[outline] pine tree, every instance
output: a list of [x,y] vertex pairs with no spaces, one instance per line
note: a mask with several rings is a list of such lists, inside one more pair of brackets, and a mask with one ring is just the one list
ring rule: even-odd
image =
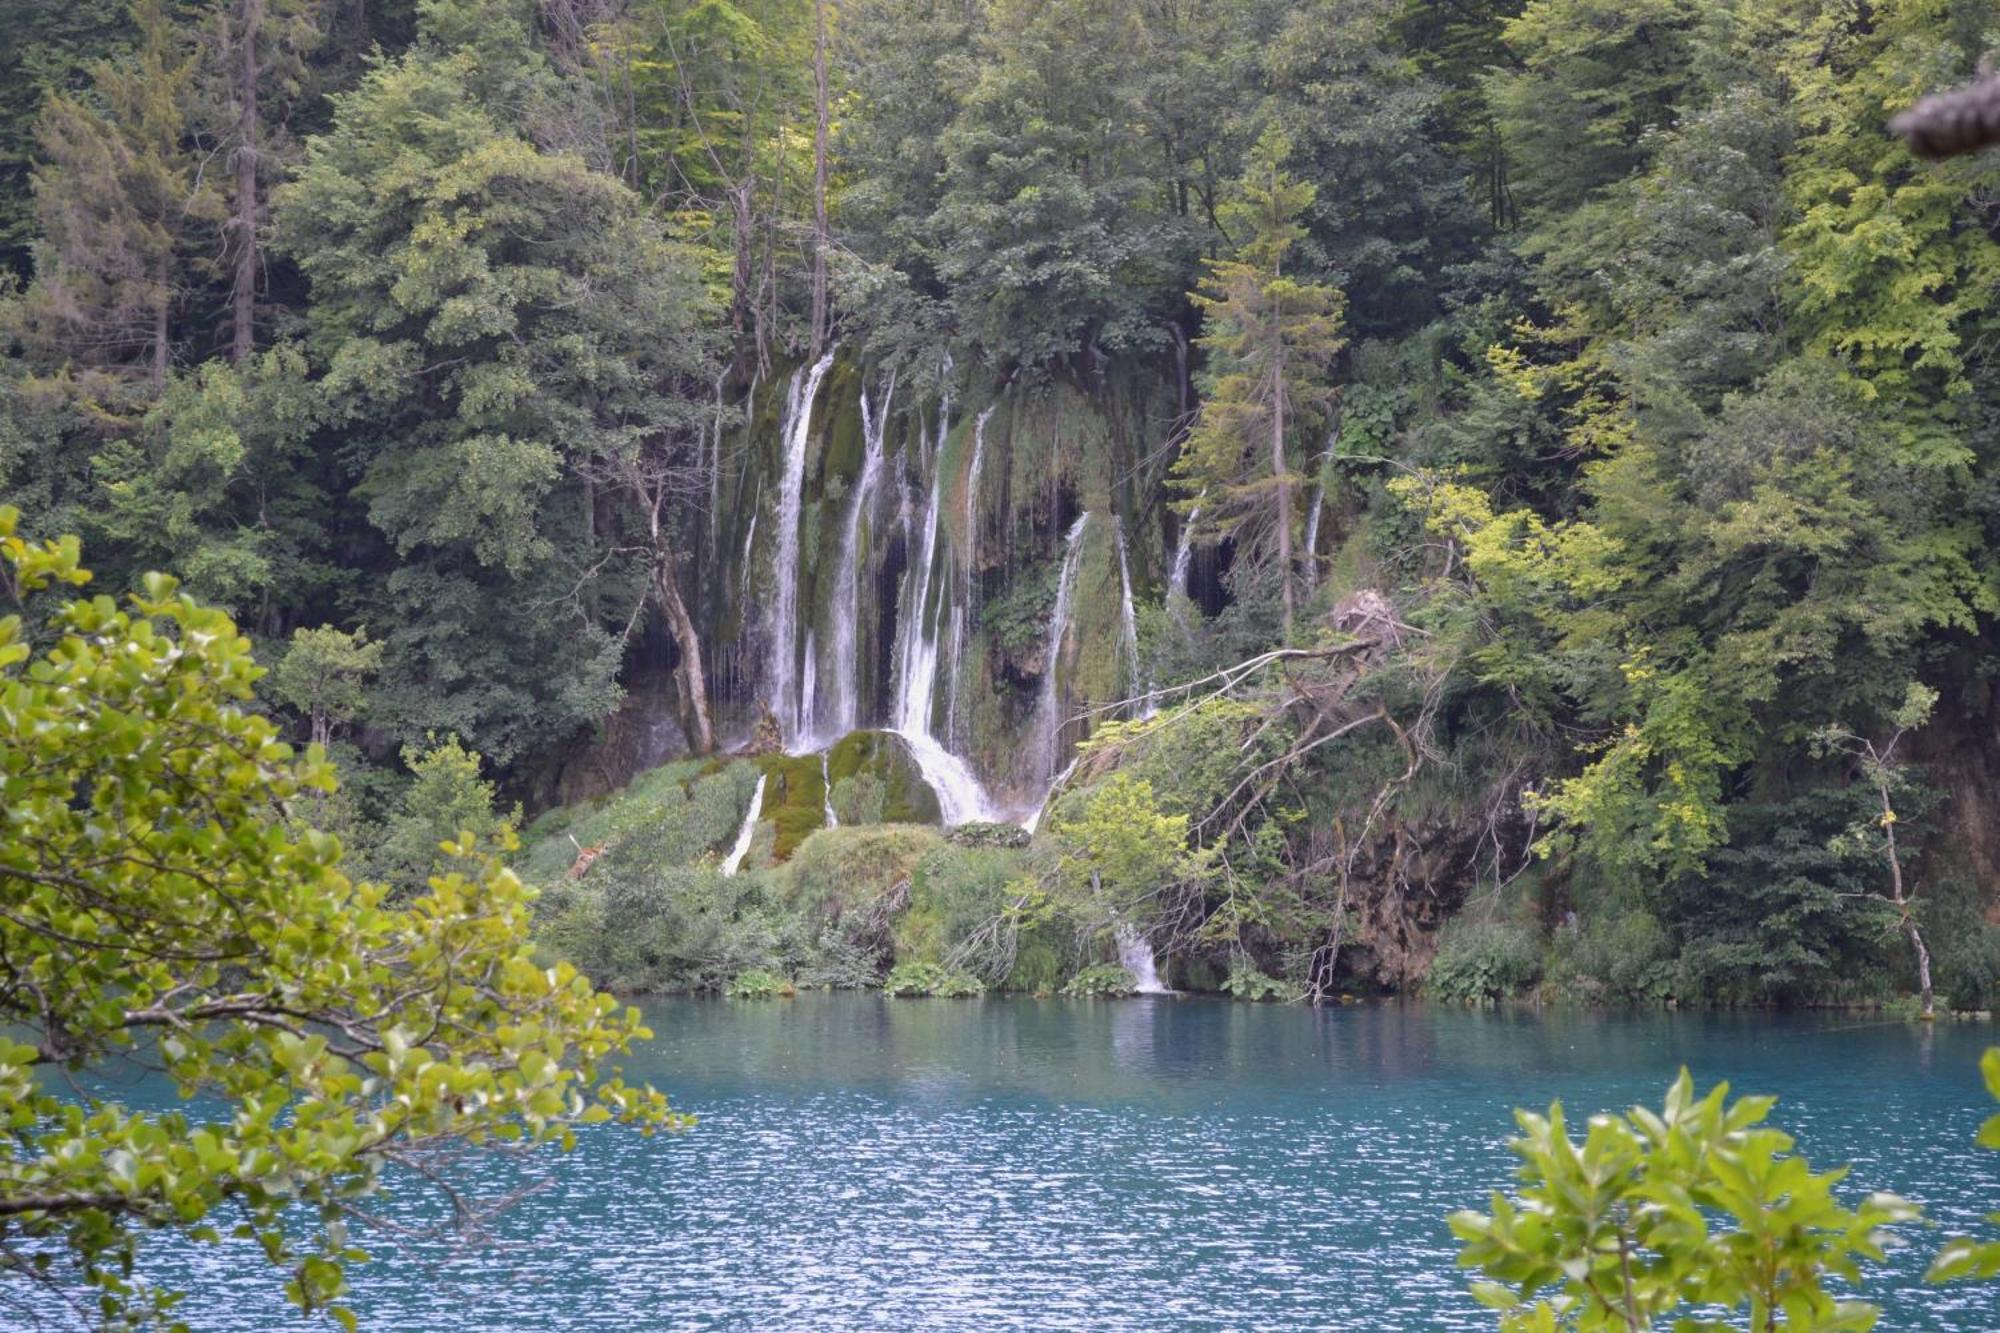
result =
[[141,39],[131,60],[96,65],[87,93],[51,96],[40,133],[45,160],[34,176],[37,215],[44,236],[36,251],[36,282],[28,303],[28,340],[49,362],[120,379],[141,378],[153,394],[164,388],[176,341],[175,316],[204,268],[224,206],[214,184],[202,171],[202,142],[195,116],[197,59],[190,33],[177,28],[160,0],[139,0],[132,17]]
[[1258,551],[1277,562],[1287,638],[1295,615],[1293,555],[1294,490],[1300,479],[1292,464],[1293,441],[1320,422],[1333,398],[1327,372],[1345,340],[1339,335],[1345,298],[1337,288],[1288,276],[1286,259],[1305,231],[1299,219],[1314,202],[1315,188],[1287,174],[1281,165],[1289,150],[1281,135],[1271,131],[1260,140],[1235,201],[1223,210],[1223,226],[1243,238],[1235,258],[1213,261],[1193,299],[1206,315],[1208,331],[1200,341],[1211,357],[1205,401],[1176,468],[1187,490],[1199,499],[1203,523],[1214,537],[1236,536],[1239,557]]

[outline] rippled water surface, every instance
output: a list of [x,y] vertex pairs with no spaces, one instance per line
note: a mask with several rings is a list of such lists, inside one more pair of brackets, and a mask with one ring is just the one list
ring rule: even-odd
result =
[[[500,1244],[471,1254],[367,1238],[381,1260],[358,1274],[363,1327],[403,1330],[854,1329],[1474,1329],[1492,1325],[1464,1294],[1442,1218],[1508,1181],[1510,1107],[1562,1098],[1573,1114],[1656,1100],[1679,1066],[1783,1098],[1775,1117],[1819,1165],[1851,1161],[1855,1189],[1898,1189],[1953,1227],[2000,1203],[2000,1157],[1969,1146],[1984,1109],[1975,1063],[1994,1030],[1845,1018],[1478,1013],[1404,1005],[1315,1011],[1203,1001],[889,1001],[869,994],[771,1002],[673,1001],[649,1007],[657,1038],[631,1068],[702,1118],[696,1130],[664,1140],[593,1130],[552,1181],[497,1224]],[[265,1330],[286,1318],[269,1270],[239,1249],[155,1254],[151,1275],[195,1288],[184,1314],[196,1329]],[[1925,1234],[1873,1283],[1889,1329],[2000,1330],[1995,1288],[1926,1289],[1918,1279],[1936,1236]]]

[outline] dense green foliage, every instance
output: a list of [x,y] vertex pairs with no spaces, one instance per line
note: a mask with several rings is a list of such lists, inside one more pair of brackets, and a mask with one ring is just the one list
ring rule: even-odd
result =
[[[1895,1226],[1918,1220],[1921,1209],[1898,1197],[1876,1192],[1849,1209],[1834,1192],[1848,1169],[1817,1173],[1791,1151],[1793,1138],[1763,1124],[1776,1099],[1752,1096],[1729,1103],[1724,1083],[1697,1100],[1690,1075],[1683,1069],[1658,1113],[1646,1107],[1592,1117],[1581,1144],[1570,1137],[1559,1102],[1545,1116],[1516,1110],[1521,1135],[1509,1145],[1523,1159],[1516,1196],[1492,1195],[1491,1213],[1462,1210],[1448,1220],[1461,1245],[1460,1265],[1482,1272],[1472,1291],[1512,1333],[1556,1333],[1556,1329],[1641,1331],[1666,1323],[1676,1329],[1733,1327],[1712,1314],[1747,1315],[1749,1329],[1866,1330],[1875,1327],[1880,1310],[1852,1294],[1865,1283],[1868,1263],[1883,1260]],[[1940,1248],[1927,1274],[1931,1283],[1991,1278],[2000,1273],[2000,1243],[1956,1236]],[[1980,1062],[1987,1093],[2000,1102],[2000,1048],[1992,1048]],[[2000,1115],[1991,1116],[1978,1131],[1977,1146],[2000,1150]]]
[[[1189,984],[1324,997],[1431,982],[1434,994],[1739,1003],[1877,1002],[1902,990],[1988,1004],[2000,966],[1990,909],[2000,845],[1976,793],[1999,767],[1989,670],[1996,585],[1993,156],[1921,163],[1884,129],[1892,113],[1992,54],[1994,15],[1977,1],[1221,0],[1192,6],[1140,0],[616,0],[583,8],[488,0],[347,7],[306,0],[89,1],[9,12],[0,113],[0,248],[20,280],[0,294],[0,489],[35,536],[79,532],[115,580],[166,567],[252,628],[278,669],[263,691],[280,724],[325,745],[348,781],[312,813],[399,886],[421,883],[440,821],[589,801],[675,754],[705,755],[763,735],[785,395],[826,346],[839,347],[801,435],[797,638],[847,644],[835,665],[855,700],[826,759],[760,757],[772,796],[741,884],[709,870],[744,778],[652,848],[605,854],[634,897],[584,891],[548,920],[662,920],[670,869],[710,942],[685,957],[649,946],[613,968],[632,984],[717,986],[780,955],[805,963],[755,881],[799,858],[821,824],[928,823],[936,804],[907,764],[878,766],[905,657],[912,583],[948,648],[930,721],[1015,813],[1090,739],[1015,886],[912,908],[907,947],[1000,985],[1019,965],[1056,987],[1118,928],[1143,934]],[[1095,800],[1154,831],[1143,865],[1090,813]],[[1067,565],[1073,624],[1052,626]]]
[[[455,866],[403,894],[346,876],[337,838],[287,821],[335,782],[318,750],[299,757],[249,705],[259,670],[231,619],[153,575],[123,608],[108,595],[56,602],[55,589],[89,582],[74,539],[40,545],[19,538],[14,511],[0,506],[0,586],[20,610],[0,619],[0,1041],[0,1087],[8,1149],[0,1159],[0,1308],[29,1312],[76,1281],[90,1288],[105,1325],[170,1314],[175,1295],[137,1280],[131,1265],[147,1231],[168,1227],[209,1243],[227,1233],[256,1240],[296,1305],[339,1315],[349,1266],[366,1259],[349,1228],[383,1178],[436,1182],[460,1209],[477,1208],[463,1162],[468,1146],[573,1142],[575,1127],[614,1118],[649,1129],[679,1123],[657,1091],[623,1086],[609,1064],[647,1030],[566,964],[543,968],[530,961],[531,890],[466,838],[449,844]],[[126,1060],[160,1068],[196,1106],[160,1114],[124,1105],[115,1074]]]
[[1846,1170],[1817,1173],[1791,1151],[1791,1136],[1763,1125],[1774,1099],[1754,1097],[1728,1102],[1725,1083],[1698,1099],[1684,1070],[1658,1113],[1646,1108],[1592,1118],[1582,1143],[1572,1141],[1559,1103],[1545,1116],[1516,1112],[1522,1133],[1511,1145],[1523,1159],[1518,1197],[1493,1196],[1491,1214],[1460,1212],[1450,1222],[1463,1247],[1459,1261],[1488,1275],[1473,1291],[1484,1303],[1504,1311],[1501,1328],[1515,1332],[1651,1328],[1664,1322],[1682,1328],[1702,1306],[1747,1314],[1750,1329],[1866,1330],[1875,1324],[1876,1308],[1836,1293],[1860,1279],[1863,1260],[1882,1260],[1889,1227],[1914,1220],[1920,1210],[1896,1196],[1875,1194],[1849,1209],[1833,1193]]

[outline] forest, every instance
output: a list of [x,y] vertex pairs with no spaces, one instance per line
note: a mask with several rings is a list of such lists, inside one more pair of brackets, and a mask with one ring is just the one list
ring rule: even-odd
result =
[[397,0],[15,0],[0,7],[0,493],[28,542],[74,535],[104,590],[165,570],[253,641],[256,708],[339,777],[285,816],[339,838],[350,871],[408,891],[457,866],[440,841],[514,839],[541,947],[622,993],[874,986],[920,994],[1174,987],[1313,1002],[1387,993],[1677,1005],[1990,1007],[2000,983],[1995,635],[2000,544],[2000,158],[1919,159],[1886,122],[1923,94],[1964,83],[2000,40],[2000,16],[1978,0]]

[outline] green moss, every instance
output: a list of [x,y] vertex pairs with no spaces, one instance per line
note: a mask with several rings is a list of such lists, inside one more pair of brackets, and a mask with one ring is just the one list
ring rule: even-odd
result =
[[772,855],[774,862],[785,862],[808,836],[825,826],[825,788],[820,759],[815,755],[766,755],[756,761],[767,778],[761,821],[771,824],[777,832]]
[[834,746],[826,764],[837,795],[846,783],[850,795],[856,790],[852,780],[865,775],[881,783],[882,791],[879,819],[889,823],[937,824],[942,820],[937,798],[898,737],[884,731],[862,731],[849,734]]

